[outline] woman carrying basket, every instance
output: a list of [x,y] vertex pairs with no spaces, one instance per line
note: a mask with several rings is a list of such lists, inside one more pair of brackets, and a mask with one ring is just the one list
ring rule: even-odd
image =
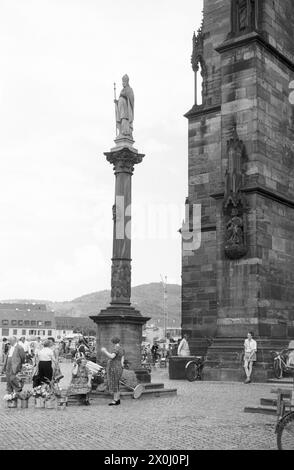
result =
[[105,354],[109,358],[106,369],[108,386],[111,393],[113,393],[113,401],[109,405],[111,406],[116,405],[120,405],[120,394],[119,389],[120,379],[122,375],[123,370],[124,356],[124,351],[120,345],[120,339],[117,337],[113,337],[111,341],[114,346],[111,352],[110,352],[104,347],[101,348],[101,352]]

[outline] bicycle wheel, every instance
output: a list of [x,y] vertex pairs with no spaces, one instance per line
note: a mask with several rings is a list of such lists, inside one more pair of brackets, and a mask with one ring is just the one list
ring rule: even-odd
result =
[[277,433],[277,445],[279,450],[294,450],[294,412],[291,412],[284,416],[281,420],[278,426]]
[[283,372],[279,361],[277,360],[275,360],[273,365],[274,373],[274,374],[277,379],[281,379],[283,375]]
[[197,363],[193,361],[190,361],[186,364],[185,369],[185,375],[187,380],[191,382],[196,380],[198,376],[198,367]]

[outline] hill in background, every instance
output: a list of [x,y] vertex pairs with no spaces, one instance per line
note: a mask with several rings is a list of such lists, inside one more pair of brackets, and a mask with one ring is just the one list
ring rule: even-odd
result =
[[[56,316],[63,316],[86,317],[90,315],[97,315],[101,310],[109,305],[110,301],[110,290],[104,290],[98,292],[87,294],[72,300],[73,301],[55,302],[47,300],[11,300],[2,302],[17,302],[22,303],[27,302],[31,303],[33,302],[46,304],[48,309],[54,310]],[[140,310],[141,315],[151,317],[150,323],[154,324],[157,326],[163,326],[163,288],[161,283],[152,283],[137,286],[132,288],[132,306]],[[167,301],[168,323],[169,328],[173,326],[178,327],[181,325],[181,286],[176,284],[167,284]]]

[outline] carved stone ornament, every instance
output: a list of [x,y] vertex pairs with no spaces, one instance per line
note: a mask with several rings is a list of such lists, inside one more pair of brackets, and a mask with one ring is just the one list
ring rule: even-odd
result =
[[224,213],[225,217],[225,253],[228,258],[233,259],[238,259],[244,256],[247,252],[246,239],[246,221],[245,217],[246,209],[246,201],[241,191],[242,187],[244,184],[244,176],[242,170],[242,159],[244,152],[244,144],[239,138],[236,130],[236,126],[234,126],[232,138],[228,142],[227,146],[228,162],[228,168],[226,172],[225,181]]
[[207,91],[208,75],[206,64],[204,58],[204,39],[205,35],[203,31],[203,20],[201,26],[197,32],[197,36],[194,31],[193,40],[193,48],[191,60],[192,68],[196,75],[200,68],[200,71],[202,79],[202,103],[205,104],[205,99],[207,95]]
[[112,265],[111,291],[112,301],[129,302],[131,295],[131,266],[129,261],[123,260],[113,260]]
[[127,148],[123,148],[122,150],[110,152],[106,152],[104,153],[110,163],[114,165],[114,169],[115,173],[121,172],[126,173],[133,174],[134,168],[135,165],[141,163],[144,156],[143,154],[139,154],[135,152],[131,151],[131,149]]
[[194,31],[193,40],[193,50],[191,60],[192,68],[195,73],[199,70],[199,64],[202,60],[203,62],[204,44],[203,20],[201,26],[197,32],[197,36]]

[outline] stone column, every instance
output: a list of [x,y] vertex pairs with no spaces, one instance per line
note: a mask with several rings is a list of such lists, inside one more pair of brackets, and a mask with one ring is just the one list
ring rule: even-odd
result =
[[91,318],[97,325],[97,362],[105,365],[106,358],[101,352],[102,345],[111,350],[111,337],[118,336],[121,340],[121,345],[125,351],[125,359],[129,361],[131,369],[135,370],[139,381],[150,381],[150,376],[141,367],[141,355],[142,327],[150,318],[143,317],[139,311],[131,306],[131,204],[132,198],[131,187],[132,177],[135,165],[141,163],[144,155],[139,153],[129,142],[122,143],[117,139],[117,146],[105,154],[107,161],[113,165],[116,179],[115,186],[115,203],[113,207],[113,251],[111,277],[111,297],[110,306]]

